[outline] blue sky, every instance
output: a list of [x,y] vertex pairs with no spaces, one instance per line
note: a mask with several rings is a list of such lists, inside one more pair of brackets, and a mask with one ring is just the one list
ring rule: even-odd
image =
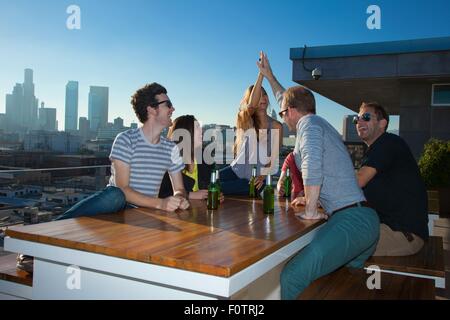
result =
[[[5,94],[10,93],[16,82],[23,82],[23,69],[33,68],[37,97],[49,107],[56,107],[60,130],[63,129],[65,86],[68,80],[78,80],[80,85],[79,116],[87,116],[88,91],[90,85],[110,86],[109,122],[120,115],[127,125],[136,119],[129,102],[131,94],[145,83],[156,81],[166,86],[176,109],[175,116],[193,114],[204,123],[234,124],[237,108],[245,88],[255,80],[257,73],[256,62],[260,49],[267,52],[273,69],[281,83],[287,87],[293,85],[289,49],[293,47],[359,43],[450,36],[450,2],[445,0],[412,1],[392,0],[385,1],[345,0],[286,1],[220,0],[70,0],[16,0],[12,1],[0,0],[0,112],[5,112]],[[341,133],[343,116],[353,112],[317,94],[318,114],[329,120]],[[382,30],[370,30],[366,28],[367,8],[372,3],[381,7]],[[66,8],[73,3],[81,8],[81,30],[67,30],[66,25],[67,15]],[[270,96],[272,105],[278,110],[274,98]],[[394,121],[393,128],[398,127],[398,121]],[[267,81],[264,86],[269,89]]]

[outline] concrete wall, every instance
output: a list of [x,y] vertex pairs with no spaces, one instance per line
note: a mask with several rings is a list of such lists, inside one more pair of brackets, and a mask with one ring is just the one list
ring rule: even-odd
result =
[[424,145],[431,137],[446,140],[450,140],[450,107],[432,107],[431,104],[432,81],[418,81],[407,83],[400,84],[400,136],[406,140],[415,156],[418,160],[422,152]]
[[[321,80],[341,80],[364,79],[389,78],[401,79],[406,78],[431,77],[448,77],[450,74],[450,51],[442,52],[413,53],[396,55],[376,55],[345,57],[327,58],[305,59],[305,66],[309,69],[320,67],[323,73]],[[312,80],[311,73],[303,68],[303,64],[301,60],[293,60],[293,81],[300,83]]]

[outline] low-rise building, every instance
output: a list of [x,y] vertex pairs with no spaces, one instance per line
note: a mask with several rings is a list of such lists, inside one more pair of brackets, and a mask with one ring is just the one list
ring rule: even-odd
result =
[[1,187],[0,190],[0,196],[3,197],[11,197],[9,198],[28,196],[33,195],[37,195],[41,194],[42,190],[42,187],[38,186],[16,185],[10,185],[12,186]]
[[44,192],[41,200],[43,205],[51,203],[55,204],[58,206],[71,206],[80,201],[92,195],[88,193],[77,192],[73,192],[65,190],[61,191],[59,190],[55,192]]
[[[0,175],[0,188],[3,189],[14,184],[20,185],[27,184],[37,184],[42,185],[51,183],[51,172],[27,171],[19,171],[17,172],[1,172]],[[19,169],[24,169],[23,167]]]
[[33,131],[26,135],[25,134],[24,143],[24,151],[50,151],[66,153],[75,153],[79,151],[81,144],[81,137],[77,135],[72,134],[68,132],[60,132],[38,131]]

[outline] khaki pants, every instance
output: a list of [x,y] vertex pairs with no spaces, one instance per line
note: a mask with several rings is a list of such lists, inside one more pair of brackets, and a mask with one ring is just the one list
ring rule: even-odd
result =
[[409,241],[403,232],[399,231],[394,231],[388,226],[384,224],[380,224],[380,238],[375,252],[372,256],[404,256],[416,254],[424,245],[424,241],[419,237],[414,234],[411,234],[412,237],[412,241]]

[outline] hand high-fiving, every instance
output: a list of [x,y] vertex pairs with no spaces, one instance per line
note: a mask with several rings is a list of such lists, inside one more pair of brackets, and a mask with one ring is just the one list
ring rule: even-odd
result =
[[262,75],[268,79],[274,78],[273,77],[273,73],[268,59],[266,54],[262,51],[261,50],[259,61],[256,62],[260,72],[261,72]]

